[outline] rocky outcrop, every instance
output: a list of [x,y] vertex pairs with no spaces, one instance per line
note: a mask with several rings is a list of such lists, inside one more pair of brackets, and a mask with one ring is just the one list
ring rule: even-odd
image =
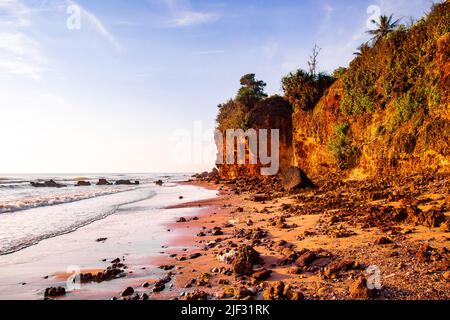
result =
[[29,183],[32,184],[30,185],[36,188],[46,188],[44,187],[51,188],[62,188],[67,186],[62,184],[57,183],[53,180],[49,180],[42,183],[37,182],[33,182]]

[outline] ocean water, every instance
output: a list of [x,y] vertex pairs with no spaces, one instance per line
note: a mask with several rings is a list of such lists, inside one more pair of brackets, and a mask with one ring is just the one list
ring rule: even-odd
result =
[[[91,223],[107,217],[123,207],[151,198],[156,195],[161,188],[155,185],[155,181],[160,179],[165,182],[163,189],[172,186],[177,182],[189,179],[189,174],[94,174],[85,175],[81,174],[71,175],[0,175],[0,255],[10,254],[38,243],[43,240],[74,231]],[[98,186],[94,185],[101,177],[111,182],[118,180],[140,180],[140,185],[124,186]],[[68,186],[63,188],[35,188],[31,186],[30,181],[45,181],[50,179]],[[80,187],[74,185],[81,179],[92,182],[92,186]]]

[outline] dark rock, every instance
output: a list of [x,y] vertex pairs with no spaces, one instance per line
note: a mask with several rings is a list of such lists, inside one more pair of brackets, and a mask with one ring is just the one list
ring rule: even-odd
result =
[[113,184],[111,183],[105,179],[99,179],[99,180],[96,185],[98,186],[102,186],[111,185]]
[[161,180],[157,180],[156,182],[155,180],[155,184],[159,186],[161,186],[165,183]]
[[308,177],[305,172],[301,169],[296,167],[289,167],[285,168],[281,174],[281,182],[283,186],[286,190],[302,189],[309,188],[317,188],[314,184]]
[[314,252],[310,251],[308,251],[300,256],[296,261],[297,265],[301,267],[306,267],[313,263],[316,259],[316,255]]
[[63,296],[67,293],[66,292],[65,288],[61,287],[48,287],[50,288],[46,288],[44,295],[47,298],[51,298]]
[[53,180],[48,180],[43,183],[39,183],[33,182],[29,183],[32,184],[30,185],[36,188],[42,188],[46,187],[51,188],[62,188],[67,186],[62,184],[57,183]]
[[122,297],[128,297],[134,294],[134,289],[131,287],[129,287],[125,289],[121,294]]
[[91,183],[88,181],[78,181],[76,185],[77,186],[91,186]]
[[272,272],[273,271],[269,270],[263,269],[263,270],[253,273],[252,278],[257,281],[262,281],[267,279],[271,276]]
[[382,245],[391,244],[392,242],[392,240],[386,237],[381,237],[379,238],[375,241],[375,245]]

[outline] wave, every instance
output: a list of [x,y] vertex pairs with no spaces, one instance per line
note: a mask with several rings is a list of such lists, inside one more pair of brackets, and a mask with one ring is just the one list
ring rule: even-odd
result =
[[105,199],[97,197],[88,199],[74,203],[68,203],[62,204],[60,208],[50,208],[41,207],[28,211],[28,213],[17,213],[0,215],[0,256],[11,254],[37,244],[43,240],[74,232],[79,229],[97,221],[104,219],[113,214],[123,206],[149,199],[155,196],[157,193],[147,188],[136,188],[133,190],[123,191],[113,194],[108,195],[104,194]]
[[79,201],[113,194],[135,190],[137,188],[127,188],[113,189],[79,192],[56,194],[49,193],[40,195],[34,195],[17,199],[2,201],[0,201],[0,214],[5,213],[10,213],[34,208],[57,205]]

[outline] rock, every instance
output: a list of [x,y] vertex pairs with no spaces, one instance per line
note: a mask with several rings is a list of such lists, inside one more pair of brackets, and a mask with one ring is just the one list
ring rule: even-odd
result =
[[303,293],[295,289],[288,285],[289,286],[286,286],[283,292],[283,297],[284,295],[285,299],[292,301],[297,301],[304,300],[305,297],[304,297]]
[[314,188],[316,187],[312,181],[308,177],[305,172],[301,169],[296,167],[288,167],[282,171],[281,176],[281,182],[283,187],[287,190],[301,189],[310,188]]
[[173,270],[175,267],[174,265],[164,265],[160,266],[160,270],[161,269],[165,271]]
[[243,245],[238,248],[236,257],[233,262],[233,271],[238,275],[251,275],[253,270],[253,265],[260,263],[260,256],[258,252],[253,249],[253,247],[247,245]]
[[155,180],[155,184],[159,186],[161,186],[165,183],[161,180],[157,180],[156,182]]
[[102,237],[104,238],[100,238],[96,239],[96,242],[104,242],[109,238]]
[[135,181],[133,182],[130,180],[119,180],[114,183],[117,185],[138,185],[139,183],[139,181]]
[[264,202],[270,200],[270,197],[268,195],[264,194],[256,194],[251,197],[251,200],[255,202]]
[[196,285],[199,286],[207,286],[205,285],[209,284],[209,279],[210,281],[211,275],[208,273],[202,273],[198,278],[196,282]]
[[355,267],[355,262],[350,260],[337,260],[333,261],[326,267],[324,271],[324,277],[333,279],[337,276],[339,272],[346,271],[351,269]]
[[43,183],[39,183],[33,182],[29,183],[32,184],[30,185],[36,188],[46,188],[44,187],[53,188],[62,188],[67,186],[62,184],[57,183],[53,180],[48,180]]
[[436,228],[446,221],[446,218],[443,212],[434,208],[426,212],[424,212],[416,206],[408,206],[407,209],[408,216],[407,218],[407,222],[417,225],[422,225],[431,228]]
[[263,281],[267,279],[271,276],[272,272],[272,270],[268,270],[264,269],[263,270],[253,273],[252,278],[256,281]]
[[50,288],[46,288],[44,295],[47,298],[53,298],[63,296],[67,293],[66,292],[65,288],[61,287],[48,287]]
[[102,186],[111,185],[113,184],[111,183],[105,179],[99,179],[99,180],[96,185],[98,186]]
[[449,281],[450,281],[450,271],[446,271],[448,272],[443,273],[443,278]]
[[182,300],[189,301],[193,301],[206,300],[208,299],[208,295],[206,292],[198,290],[193,291],[195,292],[185,294],[182,298]]
[[392,240],[386,237],[381,237],[379,238],[375,241],[375,245],[382,245],[391,244],[392,242]]
[[194,253],[190,255],[189,258],[189,259],[193,260],[191,259],[196,259],[202,256],[202,254],[200,253]]
[[155,293],[162,292],[165,288],[165,284],[161,283],[156,283],[153,289],[154,294]]
[[188,221],[183,217],[180,218],[176,221],[179,223],[184,223]]
[[448,221],[443,222],[440,227],[440,231],[445,232],[450,232],[450,220],[446,220]]
[[142,284],[143,289],[144,288],[148,288],[150,285],[150,283],[148,282],[146,282]]
[[284,282],[280,281],[279,281],[270,286],[263,291],[263,299],[266,300],[282,300],[284,297],[284,292],[285,286]]
[[313,263],[316,259],[316,255],[315,253],[311,251],[307,251],[307,252],[303,254],[296,260],[296,264],[300,267],[306,267]]
[[77,186],[91,186],[91,183],[88,181],[78,181],[76,185]]
[[131,287],[129,287],[125,289],[121,294],[122,297],[128,297],[134,294],[134,289]]
[[377,293],[377,290],[373,289],[369,289],[367,285],[367,281],[364,277],[360,277],[355,281],[351,284],[349,288],[350,298],[354,300],[366,300],[375,298]]
[[250,297],[254,295],[253,294],[250,290],[245,287],[237,287],[239,288],[234,289],[234,298],[239,299],[237,300],[242,300]]

